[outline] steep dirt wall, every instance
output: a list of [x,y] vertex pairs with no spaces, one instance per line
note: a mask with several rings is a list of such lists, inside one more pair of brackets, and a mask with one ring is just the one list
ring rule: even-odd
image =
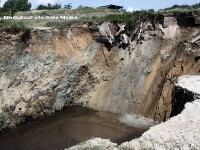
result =
[[[8,29],[0,32],[0,83],[0,129],[9,127],[10,128],[15,126],[30,119],[35,119],[41,116],[48,115],[58,111],[62,110],[64,106],[77,105],[92,107],[89,103],[90,97],[89,93],[91,93],[97,90],[97,86],[100,87],[116,73],[116,66],[120,65],[115,53],[110,48],[103,44],[98,43],[94,41],[93,36],[89,30],[84,28],[82,23],[72,25],[70,28],[62,31],[56,29],[46,30],[37,29],[30,31],[22,31],[14,29]],[[106,55],[109,66],[107,66],[103,51]]]
[[200,55],[199,42],[195,43],[190,43],[190,39],[189,41],[184,43],[181,47],[179,47],[175,60],[172,67],[166,75],[166,78],[163,87],[161,97],[156,109],[157,109],[157,112],[156,117],[159,118],[160,116],[160,114],[166,114],[162,116],[166,116],[169,117],[172,104],[172,100],[174,96],[173,87],[176,82],[177,78],[181,76],[181,75],[194,74],[198,73],[200,70],[200,66],[199,68],[200,63],[196,58]]
[[[83,29],[77,30],[71,33],[71,30],[63,31],[62,34],[57,30],[36,30],[25,32],[18,30],[9,29],[5,31],[1,31],[1,40],[0,51],[1,55],[0,64],[0,107],[1,121],[0,128],[13,127],[22,122],[24,122],[28,119],[34,119],[40,116],[49,115],[57,110],[61,110],[64,105],[69,105],[75,96],[78,100],[78,95],[82,95],[79,90],[89,82],[96,82],[92,74],[88,75],[88,66],[99,47],[95,47],[97,44],[92,39],[91,35]],[[87,86],[87,90],[91,89]]]
[[[188,26],[180,25],[176,17],[172,16],[168,16],[158,20],[146,20],[145,22],[138,24],[138,32],[129,31],[130,38],[128,43],[122,44],[124,40],[120,39],[126,35],[118,36],[119,40],[112,46],[107,43],[100,43],[94,40],[94,33],[90,31],[90,26],[97,27],[99,24],[90,24],[76,23],[72,25],[67,29],[61,31],[56,29],[47,30],[37,29],[30,31],[24,31],[9,29],[0,32],[0,117],[1,124],[0,128],[13,127],[29,119],[33,119],[45,115],[49,115],[58,110],[62,110],[64,106],[68,106],[73,104],[77,104],[99,110],[109,111],[120,114],[129,113],[141,114],[161,121],[167,119],[170,115],[171,111],[173,91],[172,91],[174,83],[178,76],[185,74],[199,72],[199,39],[200,30],[198,26]],[[112,32],[116,32],[117,24],[110,23],[113,29]]]
[[144,116],[153,118],[160,121],[166,120],[170,116],[171,110],[171,103],[173,95],[173,87],[176,79],[181,75],[199,72],[199,62],[194,60],[199,54],[199,47],[198,40],[191,44],[191,40],[196,38],[200,33],[198,27],[187,27],[179,26],[179,24],[175,17],[166,17],[164,20],[164,25],[157,22],[154,29],[152,24],[147,21],[143,27],[143,32],[142,34],[143,38],[138,44],[135,40],[131,42],[132,49],[119,49],[115,47],[112,49],[120,62],[119,68],[115,68],[116,72],[107,83],[100,87],[93,93],[91,92],[89,104],[96,109],[109,111],[120,114],[127,113],[136,113],[144,115]]

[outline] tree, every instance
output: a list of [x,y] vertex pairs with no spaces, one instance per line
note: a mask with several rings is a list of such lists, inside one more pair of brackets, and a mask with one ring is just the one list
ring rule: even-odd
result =
[[60,9],[61,8],[61,4],[56,4],[52,6],[52,9]]
[[52,6],[49,2],[47,5],[48,9],[51,9],[52,7]]
[[11,10],[11,15],[13,16],[16,12],[21,11],[26,11],[30,10],[31,6],[31,3],[28,2],[28,0],[8,0],[8,2],[7,0],[3,6],[3,8],[6,8]]
[[39,6],[38,4],[37,10],[41,10],[48,9],[48,7],[44,5],[40,4]]
[[64,8],[67,9],[71,9],[72,7],[72,3],[67,4],[69,5],[64,5]]
[[42,5],[42,4],[37,7],[37,10],[41,10],[50,9],[48,10],[53,9],[60,9],[61,8],[61,4],[57,4],[53,5],[49,3],[48,3],[46,7],[46,5]]

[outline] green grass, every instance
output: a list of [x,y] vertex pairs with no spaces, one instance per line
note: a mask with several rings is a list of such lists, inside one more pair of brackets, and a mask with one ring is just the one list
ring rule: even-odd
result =
[[60,29],[63,29],[67,27],[76,21],[50,21],[46,23],[45,26],[48,27]]
[[196,12],[200,11],[200,8],[196,9],[192,9],[182,8],[176,8],[172,9],[167,9],[159,10],[159,12],[164,14],[165,13],[183,13],[192,12]]
[[56,16],[71,15],[81,15],[86,14],[84,15],[91,14],[100,14],[98,13],[105,14],[109,14],[116,13],[116,10],[107,9],[103,8],[99,8],[85,7],[80,7],[76,9],[60,9],[44,10],[39,10],[25,11],[21,11],[16,13],[16,16],[24,15],[23,16],[37,15],[35,16],[40,15],[45,12],[46,13],[52,16]]
[[17,28],[23,30],[30,30],[31,28],[25,25],[23,21],[14,21],[12,27],[13,28]]
[[95,13],[110,12],[116,13],[118,11],[115,10],[102,8],[98,8],[86,7],[80,7],[74,10],[74,11],[79,14],[82,14]]
[[136,150],[134,148],[126,147],[120,147],[120,149],[118,150]]
[[25,25],[23,21],[8,20],[0,20],[0,30],[2,30],[8,28],[13,28],[20,29],[26,31],[26,30],[30,30],[31,28]]
[[99,21],[134,21],[140,18],[141,19],[142,19],[152,16],[156,14],[157,13],[151,10],[143,10],[141,11],[137,11],[130,13],[131,12],[127,12],[120,14],[120,13],[105,15],[107,16],[99,17],[94,16],[91,18],[94,22],[94,20]]
[[171,7],[160,10],[160,12],[164,13],[173,12],[180,12],[178,13],[183,12],[191,12],[200,11],[200,3],[196,3],[198,4],[190,5],[175,5]]
[[103,148],[99,146],[95,146],[92,148],[84,148],[84,150],[103,150]]

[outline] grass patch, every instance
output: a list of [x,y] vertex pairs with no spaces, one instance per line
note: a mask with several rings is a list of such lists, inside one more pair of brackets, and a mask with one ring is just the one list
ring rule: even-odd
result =
[[14,28],[26,31],[31,29],[31,28],[25,25],[23,21],[8,20],[0,20],[0,30],[2,30],[8,28]]
[[84,150],[103,150],[103,148],[99,146],[95,146],[91,148],[84,148]]
[[60,29],[63,29],[69,26],[76,21],[50,21],[46,23],[45,26],[48,27]]
[[23,21],[13,21],[12,29],[13,28],[15,28],[27,31],[28,30],[32,29],[31,28],[25,25]]
[[108,12],[114,12],[112,13],[118,12],[116,10],[101,8],[97,8],[89,7],[85,6],[87,7],[79,6],[78,8],[74,10],[76,13],[81,14],[95,13]]
[[159,11],[163,13],[172,12],[178,12],[176,13],[180,12],[178,13],[183,12],[191,12],[200,11],[200,3],[196,3],[198,4],[190,5],[175,5],[171,7],[160,10]]
[[104,17],[101,18],[102,20],[107,21],[135,21],[139,19],[142,21],[144,21],[146,19],[155,15],[155,12],[153,11],[154,12],[150,11],[135,11],[137,12],[130,13],[116,14],[108,15]]
[[[136,11],[131,13],[127,12],[121,14],[117,13],[119,14],[110,14],[102,17],[98,17],[94,16],[91,18],[89,18],[93,21],[134,21],[140,18],[141,19],[147,18],[156,14],[154,11],[144,10],[142,11]],[[85,19],[84,17],[83,19]]]
[[126,147],[120,147],[120,149],[118,150],[136,150],[134,148]]
[[12,25],[11,21],[9,20],[0,20],[0,28],[1,30],[6,28],[10,28]]

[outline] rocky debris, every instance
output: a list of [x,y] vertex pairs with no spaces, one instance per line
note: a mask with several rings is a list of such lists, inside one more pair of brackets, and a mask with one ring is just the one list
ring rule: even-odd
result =
[[125,31],[126,24],[119,24],[118,22],[118,27],[120,28],[119,31],[114,35],[117,36],[122,32]]
[[162,61],[163,60],[164,60],[168,58],[169,57],[169,53],[168,55],[167,50],[162,50],[160,53]]
[[200,41],[200,35],[198,35],[198,36],[192,39],[191,42],[192,43],[194,43],[198,41],[199,39]]
[[102,24],[100,25],[102,26],[98,26],[101,37],[102,35],[106,37],[110,44],[113,45],[114,37],[114,36],[111,32],[109,24],[111,23],[105,22]]
[[186,76],[182,76],[178,78],[177,84],[175,84],[175,86],[191,92],[192,92],[195,97],[200,98],[200,97],[197,96],[200,94],[200,75],[184,75]]
[[[78,145],[72,147],[67,150],[80,150],[93,149],[109,150],[117,150],[116,146],[118,145],[115,143],[113,143],[109,140],[107,139],[95,138],[90,140],[89,140]],[[64,149],[66,150],[68,149]]]
[[200,99],[200,87],[199,89],[200,81],[200,76],[198,75],[185,75],[187,76],[183,76],[179,78],[178,77],[178,82],[179,83],[175,84],[174,93],[175,93],[173,97],[172,104],[172,108],[171,117],[175,116],[181,113],[184,107],[187,102],[191,102],[195,100],[196,99]]

